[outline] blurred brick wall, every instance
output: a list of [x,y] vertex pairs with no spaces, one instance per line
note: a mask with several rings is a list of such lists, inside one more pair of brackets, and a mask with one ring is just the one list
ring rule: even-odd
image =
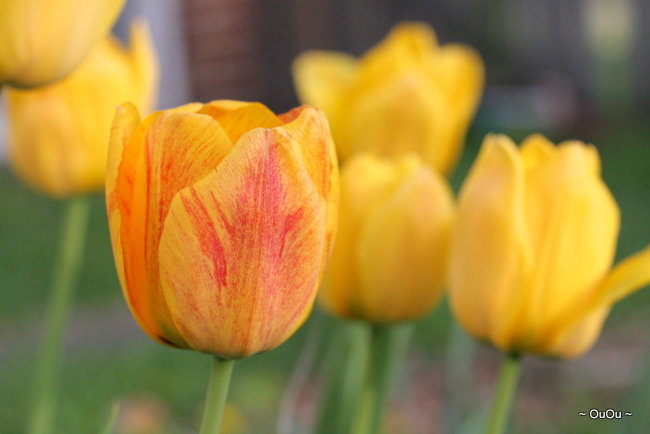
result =
[[333,49],[344,49],[343,39],[342,0],[183,0],[182,5],[190,80],[194,100],[205,101],[225,98],[262,101],[278,112],[287,110],[297,104],[291,77],[291,62],[299,52],[310,48]]
[[265,82],[263,73],[261,15],[261,3],[265,0],[184,0],[182,9],[184,16],[188,59],[192,91],[194,99],[205,102],[216,99],[261,100],[265,92]]

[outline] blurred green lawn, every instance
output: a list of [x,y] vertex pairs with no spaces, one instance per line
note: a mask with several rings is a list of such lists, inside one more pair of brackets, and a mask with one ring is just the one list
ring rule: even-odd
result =
[[[206,355],[167,348],[150,340],[139,329],[128,336],[111,339],[112,329],[103,329],[89,340],[69,346],[66,355],[57,433],[98,433],[113,401],[147,396],[159,401],[170,420],[168,432],[190,432],[198,426],[210,361]],[[41,324],[63,205],[35,193],[18,183],[6,167],[0,167],[0,434],[22,433],[27,412],[37,332]],[[618,201],[622,212],[622,227],[617,257],[621,258],[644,247],[650,240],[650,130],[646,124],[625,124],[602,131],[590,131],[591,137],[549,137],[553,139],[576,138],[595,143],[601,153],[604,178]],[[236,364],[230,398],[245,420],[239,432],[275,433],[275,419],[287,380],[298,358],[307,334],[308,324],[285,344],[270,353],[255,356]],[[93,197],[92,216],[83,272],[77,294],[77,312],[92,312],[84,318],[74,317],[78,327],[92,320],[94,313],[114,312],[121,322],[126,309],[115,274],[102,196]],[[594,389],[566,390],[551,381],[546,399],[572,403],[566,414],[546,426],[531,426],[535,419],[522,416],[516,425],[518,432],[536,433],[553,432],[560,422],[563,432],[605,433],[623,425],[618,421],[596,424],[587,419],[574,416],[580,408],[622,408],[632,390],[610,394],[604,389],[593,395]],[[432,371],[442,369],[444,343],[451,319],[448,309],[444,304],[419,324],[414,340],[412,354],[430,363]],[[603,333],[647,311],[650,306],[650,291],[645,290],[616,305]],[[476,128],[469,134],[467,150],[452,178],[452,183],[457,190],[475,156],[485,131]],[[306,401],[313,399],[317,374],[313,374],[306,388]],[[328,330],[323,336],[331,336],[335,321],[327,318],[321,322]],[[482,348],[480,354],[486,354],[493,365],[496,355]],[[526,133],[510,132],[518,142]],[[432,414],[430,424],[439,424]],[[525,374],[523,388],[529,379]],[[431,389],[432,396],[440,391]],[[551,365],[560,369],[560,363]]]

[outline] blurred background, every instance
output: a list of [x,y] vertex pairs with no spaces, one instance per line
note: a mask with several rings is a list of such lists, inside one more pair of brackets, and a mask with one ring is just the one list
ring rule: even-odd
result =
[[[192,100],[233,99],[262,101],[278,113],[298,105],[291,78],[291,61],[304,49],[342,50],[358,56],[379,41],[398,20],[426,21],[434,27],[441,43],[460,42],[476,47],[487,66],[486,92],[451,183],[457,192],[486,132],[504,132],[519,141],[532,132],[542,132],[555,141],[576,139],[595,144],[601,153],[604,178],[621,206],[622,226],[617,257],[627,256],[650,242],[650,59],[650,2],[639,0],[255,0],[130,0],[114,32],[124,37],[131,17],[144,14],[150,21],[161,62],[162,75],[158,108],[169,108]],[[98,433],[114,402],[120,401],[118,433],[194,433],[201,416],[210,358],[200,354],[163,347],[145,336],[131,317],[117,282],[109,239],[103,196],[95,195],[89,241],[74,314],[67,334],[59,433]],[[650,291],[643,290],[616,305],[596,346],[585,357],[569,362],[526,358],[512,428],[517,433],[581,433],[648,432],[650,423]],[[5,116],[0,117],[0,433],[20,433],[24,431],[34,361],[63,209],[62,204],[34,193],[16,181],[4,162]],[[480,421],[492,395],[500,354],[455,330],[446,302],[418,325],[388,420],[388,433],[480,432]],[[277,350],[236,363],[224,433],[307,433],[314,422],[323,364],[337,341],[318,344],[319,336],[336,336],[340,323],[317,310],[297,334]],[[593,408],[634,413],[620,420],[603,421],[577,415]]]

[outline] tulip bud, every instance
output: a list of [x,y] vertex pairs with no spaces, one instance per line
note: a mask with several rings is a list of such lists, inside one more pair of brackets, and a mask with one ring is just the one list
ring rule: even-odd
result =
[[613,303],[650,282],[650,248],[625,260],[611,270],[620,224],[619,209],[607,186],[601,181],[599,154],[593,146],[574,141],[554,145],[540,135],[534,135],[525,140],[519,150],[506,136],[488,135],[459,196],[458,211],[452,237],[449,270],[449,287],[451,307],[460,324],[476,338],[488,341],[504,351],[570,358],[579,356],[591,348]]
[[335,230],[338,201],[338,172],[335,153],[325,115],[319,110],[304,106],[278,117],[262,104],[231,101],[215,101],[205,105],[196,103],[152,114],[142,121],[134,107],[128,103],[118,108],[112,131],[106,182],[107,206],[115,260],[124,295],[138,323],[155,340],[178,348],[189,348],[229,359],[236,359],[275,348],[291,336],[309,315],[320,279],[328,259]]
[[10,129],[9,154],[10,163],[18,176],[35,189],[56,197],[63,197],[98,190],[104,185],[108,144],[115,106],[126,101],[132,101],[141,110],[148,112],[153,108],[158,80],[158,71],[155,53],[147,27],[142,23],[134,23],[131,34],[131,47],[128,52],[115,38],[110,37],[98,44],[81,66],[65,79],[48,86],[30,90],[6,89]]
[[369,154],[360,154],[346,163],[341,174],[341,196],[339,230],[325,284],[319,293],[319,301],[327,311],[344,317],[362,319],[378,324],[417,319],[429,312],[440,298],[444,275],[448,236],[453,214],[452,193],[445,180],[413,154],[395,160],[381,159]]
[[62,78],[68,74],[80,64],[98,41],[105,37],[114,23],[123,7],[125,0],[89,0],[85,1],[69,0],[3,0],[0,4],[0,78],[0,85],[4,84],[24,88],[40,86]]
[[478,53],[466,46],[455,44],[439,46],[433,31],[428,25],[420,23],[403,23],[396,26],[387,37],[358,60],[344,53],[313,51],[304,53],[295,60],[293,69],[295,84],[299,98],[305,103],[322,107],[330,121],[333,136],[341,158],[345,159],[357,152],[367,151],[386,156],[396,156],[414,152],[440,172],[447,173],[451,171],[462,148],[466,131],[478,105],[483,86],[484,77],[483,64]]

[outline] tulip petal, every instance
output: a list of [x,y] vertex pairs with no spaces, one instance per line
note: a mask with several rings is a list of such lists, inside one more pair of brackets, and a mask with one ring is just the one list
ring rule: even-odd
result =
[[456,318],[471,333],[480,339],[489,339],[501,348],[507,348],[513,338],[513,314],[521,298],[521,285],[530,268],[530,253],[523,220],[524,186],[524,175],[523,166],[514,143],[505,136],[487,135],[478,157],[459,195],[456,221],[452,236],[449,269],[450,302]]
[[[578,327],[590,318],[598,316],[600,312],[609,310],[613,304],[642,288],[650,284],[650,245],[643,250],[625,259],[618,264],[614,268],[602,281],[591,295],[584,298],[574,305],[569,306],[554,319],[545,340],[544,345],[550,347],[562,347],[562,342],[566,339],[567,331]],[[596,334],[591,343],[597,338],[602,324],[593,331],[589,330]],[[582,353],[575,351],[578,355]],[[591,347],[586,345],[586,349]]]
[[558,152],[557,147],[544,136],[540,134],[533,134],[526,138],[520,145],[520,153],[525,165],[526,170],[531,170],[543,163]]
[[323,198],[327,199],[330,189],[330,182],[332,169],[331,165],[332,159],[332,143],[326,118],[322,111],[306,106],[292,110],[291,114],[283,119],[284,115],[280,115],[281,120],[292,118],[291,122],[277,128],[277,132],[285,136],[287,140],[295,141],[303,156],[308,173],[317,190]]
[[602,306],[593,310],[587,315],[583,316],[577,321],[571,323],[563,324],[560,332],[556,334],[552,332],[545,337],[537,348],[533,348],[532,352],[542,355],[554,356],[566,359],[574,358],[582,355],[592,347],[598,338],[602,329],[604,323],[611,309],[611,306]]
[[124,275],[124,271],[123,256],[121,240],[121,217],[118,204],[116,188],[117,184],[118,170],[122,159],[124,148],[124,144],[129,142],[140,123],[140,115],[134,105],[130,103],[126,103],[116,108],[116,115],[112,126],[109,145],[106,175],[106,202],[111,239],[118,276],[122,288],[126,288],[126,283]]
[[147,22],[141,19],[135,19],[131,25],[130,32],[130,45],[131,47],[129,55],[133,78],[133,87],[136,101],[142,101],[140,109],[145,113],[149,113],[156,105],[157,90],[159,83],[159,68],[156,53]]
[[[439,129],[436,141],[433,145],[429,144],[429,149],[434,152],[424,157],[443,173],[449,173],[454,166],[463,148],[466,132],[473,118],[479,104],[485,79],[485,74],[482,60],[478,52],[469,47],[457,44],[449,44],[441,47],[435,56],[429,56],[430,63],[427,69],[432,80],[444,96],[445,115],[442,122],[439,122]],[[442,147],[441,143],[448,144]]]
[[284,341],[303,322],[313,303],[325,241],[326,203],[316,189],[306,169],[300,148],[278,130],[255,129],[244,135],[229,154],[215,170],[202,180],[183,190],[175,197],[166,220],[160,244],[160,269],[164,293],[174,320],[183,337],[193,349],[229,358],[241,358],[251,354],[272,349]]
[[[453,211],[451,188],[437,173],[414,158],[417,163],[411,165],[392,196],[369,215],[360,235],[357,253],[361,291],[361,306],[363,318],[375,323],[386,323],[421,317],[429,311],[441,296],[446,264],[446,256]],[[398,287],[400,294],[395,293]]]
[[328,204],[327,219],[327,247],[324,252],[321,274],[325,271],[325,267],[331,255],[338,223],[339,186],[338,165],[338,160],[325,115],[321,110],[305,106],[302,106],[278,117],[286,124],[277,129],[279,133],[286,135],[287,139],[295,141],[301,149],[308,173],[318,191]]
[[272,128],[283,125],[275,114],[264,105],[258,102],[252,102],[252,103],[228,100],[218,100],[206,104],[197,112],[201,114],[206,114],[210,116],[220,124],[229,137],[232,143],[236,143],[243,134],[254,128]]
[[[299,99],[307,104],[321,108],[330,120],[332,128],[340,124],[343,115],[342,110],[343,97],[349,90],[357,74],[357,61],[354,57],[344,53],[320,51],[311,51],[300,54],[293,63],[293,75],[296,89]],[[338,137],[341,132],[333,130],[332,134],[338,142]]]
[[360,61],[360,80],[364,85],[373,86],[380,82],[388,74],[392,74],[415,68],[420,68],[428,64],[431,54],[439,49],[436,36],[432,28],[424,23],[407,22],[396,25],[381,42],[366,53]]
[[359,298],[359,278],[357,274],[356,249],[362,226],[371,210],[377,207],[381,200],[389,195],[394,186],[396,177],[394,166],[387,161],[379,159],[371,154],[359,154],[348,161],[341,172],[340,181],[340,201],[338,231],[336,241],[334,245],[326,280],[327,284],[321,288],[318,295],[320,304],[327,310],[345,317],[354,317],[359,315],[361,302]]
[[0,85],[4,82],[16,87],[28,87],[41,86],[62,78],[79,65],[97,41],[101,40],[107,33],[122,9],[125,0],[72,1],[58,2],[42,0],[0,1],[0,80]]
[[610,305],[624,298],[642,288],[646,286],[650,283],[650,246],[643,250],[625,259],[615,266],[614,268],[600,286],[595,298],[594,304],[596,307]]
[[618,206],[607,188],[598,175],[592,150],[581,144],[567,143],[561,145],[553,155],[530,169],[527,174],[526,222],[530,238],[535,265],[533,272],[525,284],[527,297],[519,313],[529,326],[530,337],[523,338],[532,344],[549,333],[545,329],[551,326],[552,320],[574,306],[579,306],[593,294],[594,289],[607,273],[613,261],[620,221]]
[[217,166],[233,146],[224,130],[209,116],[191,113],[173,112],[161,112],[148,117],[140,126],[125,149],[117,179],[118,204],[121,216],[121,235],[127,296],[134,315],[143,329],[157,341],[180,347],[187,346],[174,325],[163,297],[159,275],[159,241],[162,234],[164,222],[173,198],[177,192],[203,178]]
[[430,79],[419,71],[415,70],[387,78],[384,74],[384,82],[381,86],[355,88],[346,101],[347,109],[345,136],[338,146],[342,158],[348,158],[352,153],[369,151],[388,156],[400,156],[414,151],[434,165],[436,169],[441,170],[437,147],[440,131],[446,128],[442,125],[447,122],[448,110],[444,104],[445,96],[441,89],[433,85]]

